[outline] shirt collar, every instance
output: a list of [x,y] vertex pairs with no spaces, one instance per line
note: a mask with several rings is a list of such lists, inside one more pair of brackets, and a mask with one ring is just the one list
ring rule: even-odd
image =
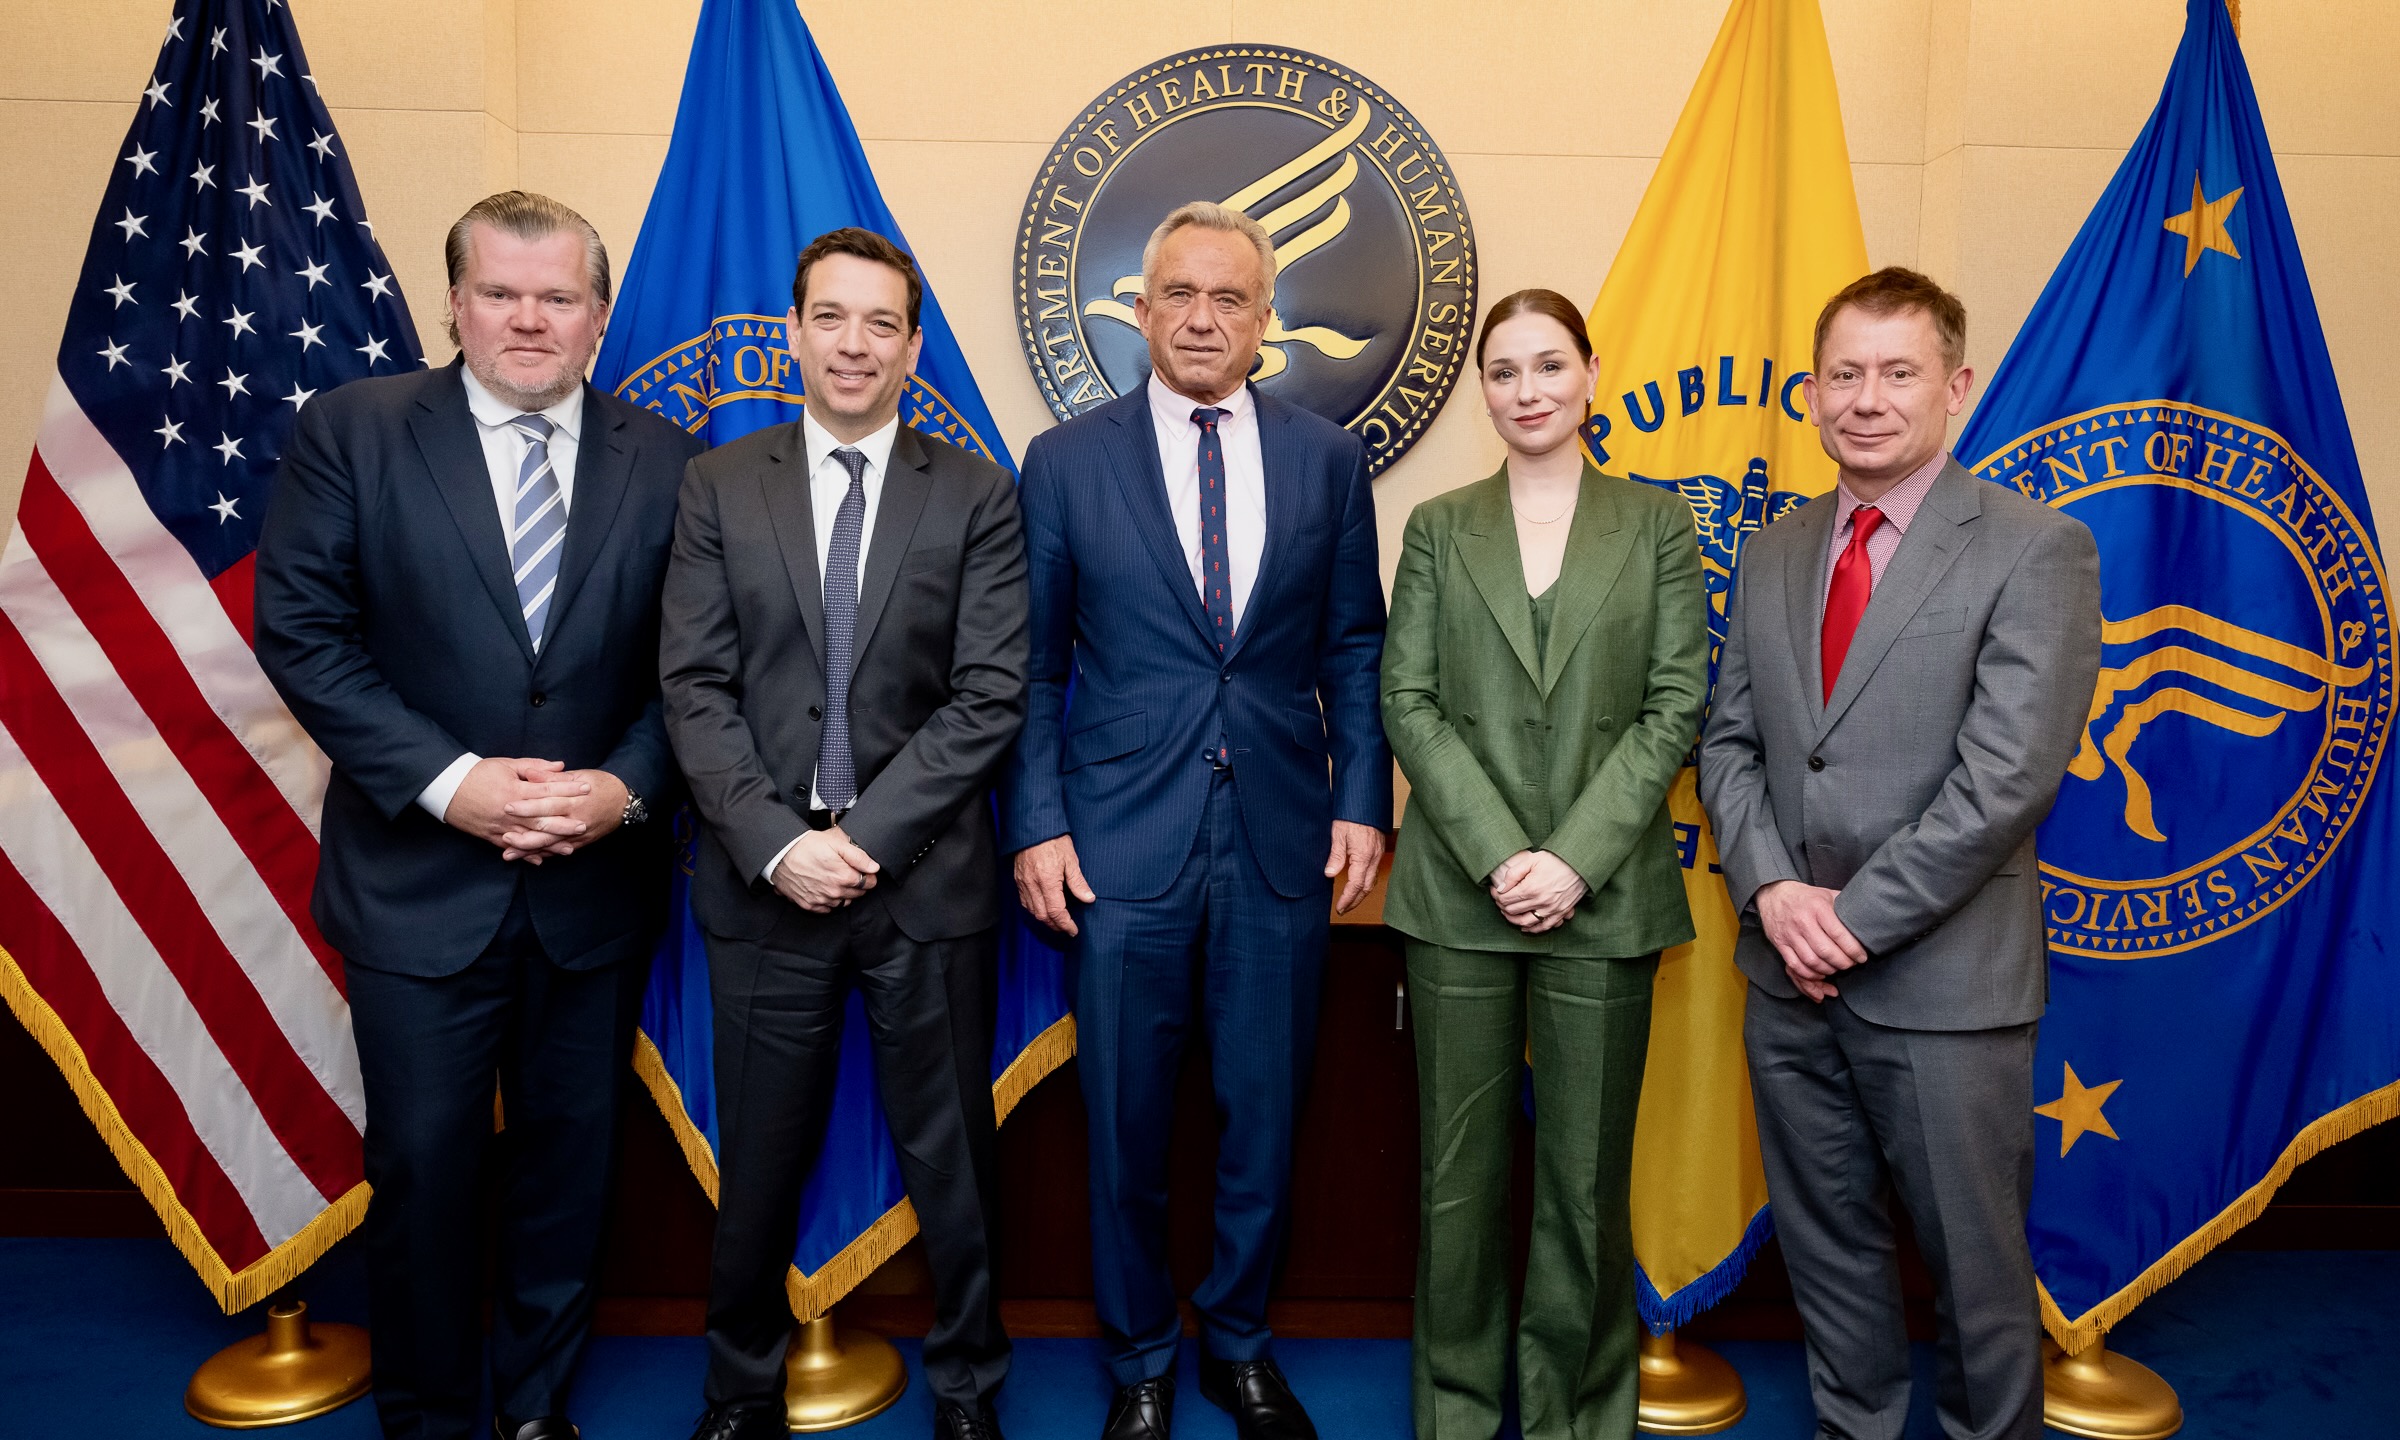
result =
[[[1171,426],[1187,430],[1194,428],[1192,413],[1201,404],[1173,390],[1154,371],[1148,376],[1147,389],[1154,420],[1164,435]],[[1228,422],[1240,419],[1248,413],[1254,401],[1246,382],[1230,396],[1217,402],[1215,407],[1226,412],[1219,420],[1220,429]]]
[[[870,474],[879,478],[888,472],[890,454],[896,442],[899,421],[896,415],[870,435],[848,445],[866,457]],[[802,420],[807,450],[815,465],[822,465],[830,459],[834,450],[844,448],[845,444],[819,423],[814,415],[804,409]]]
[[564,432],[568,439],[579,441],[579,429],[583,408],[583,386],[580,382],[563,398],[538,412],[526,412],[499,397],[481,383],[463,362],[459,368],[466,392],[470,413],[484,427],[496,429],[527,413],[539,413],[551,422],[555,430]]
[[[1950,453],[1945,449],[1893,487],[1873,503],[1882,513],[1895,534],[1904,535],[1915,514],[1950,459]],[[1862,504],[1846,485],[1837,481],[1835,527],[1838,532],[1848,526],[1854,511]]]

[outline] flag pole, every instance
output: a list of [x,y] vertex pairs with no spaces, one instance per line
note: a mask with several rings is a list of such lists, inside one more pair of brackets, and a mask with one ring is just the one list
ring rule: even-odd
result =
[[2087,1440],[2164,1440],[2180,1431],[2184,1417],[2175,1390],[2161,1377],[2138,1362],[2108,1351],[2103,1337],[2073,1355],[2045,1339],[2043,1424],[2052,1429]]
[[266,1330],[223,1349],[200,1366],[187,1387],[184,1406],[194,1418],[217,1428],[240,1429],[264,1428],[302,1422],[338,1409],[367,1394],[371,1373],[369,1337],[363,1328],[345,1324],[310,1324],[306,1302],[286,1293],[272,1298],[266,1306]]
[[1746,1393],[1739,1374],[1730,1363],[1708,1348],[1677,1339],[1673,1330],[1656,1333],[1644,1332],[1640,1347],[1637,1429],[1650,1434],[1681,1436],[1711,1435],[1736,1425],[1746,1414]]
[[801,1324],[787,1351],[785,1362],[786,1427],[797,1434],[837,1430],[866,1420],[891,1407],[905,1391],[908,1377],[897,1349],[884,1337],[858,1328],[838,1329],[834,1317],[827,1315]]

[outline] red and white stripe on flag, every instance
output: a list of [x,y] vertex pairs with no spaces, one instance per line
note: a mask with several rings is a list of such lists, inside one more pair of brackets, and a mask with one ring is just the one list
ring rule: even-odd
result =
[[340,966],[308,914],[327,765],[265,679],[249,644],[252,560],[280,449],[301,406],[334,385],[422,364],[409,319],[285,7],[270,0],[180,0],[107,183],[69,309],[24,494],[0,560],[0,994],[57,1063],[106,1141],[226,1309],[249,1306],[304,1269],[364,1216],[363,1098]]

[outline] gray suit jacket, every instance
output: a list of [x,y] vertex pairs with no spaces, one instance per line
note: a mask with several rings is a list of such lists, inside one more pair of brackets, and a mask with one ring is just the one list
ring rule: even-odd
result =
[[1734,904],[1744,917],[1735,960],[1754,985],[1787,999],[1797,993],[1757,924],[1752,900],[1763,885],[1787,878],[1841,890],[1835,911],[1872,957],[1835,981],[1850,1009],[1874,1023],[1923,1030],[1987,1029],[2037,1020],[2047,999],[2047,952],[2033,837],[2076,749],[2098,673],[2101,621],[2097,545],[2084,525],[2012,491],[1974,478],[1953,460],[1941,471],[1873,593],[1828,703],[1820,704],[1820,627],[1834,496],[1821,496],[1757,534],[1743,553],[1714,703],[1699,755],[1700,786]]
[[[958,938],[997,924],[999,878],[989,784],[1024,721],[1028,662],[1026,559],[1013,481],[998,465],[903,426],[898,433],[865,555],[856,631],[849,721],[860,792],[842,827],[881,867],[876,894],[905,934],[918,941]],[[796,420],[701,454],[686,468],[665,590],[660,651],[666,729],[704,825],[692,894],[696,919],[718,935],[754,940],[810,921],[761,877],[769,860],[804,831],[826,702],[823,606],[803,428]]]

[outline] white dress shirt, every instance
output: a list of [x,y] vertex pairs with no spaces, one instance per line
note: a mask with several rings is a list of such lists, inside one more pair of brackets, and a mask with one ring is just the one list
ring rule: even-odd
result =
[[[460,368],[471,416],[475,420],[504,540],[512,533],[515,522],[517,486],[523,458],[533,442],[511,422],[526,412],[492,394],[463,364]],[[565,397],[540,412],[554,427],[547,443],[551,468],[560,490],[562,508],[571,515],[580,423],[583,411],[583,387],[579,384]],[[469,751],[456,758],[417,796],[417,803],[439,821],[443,819],[459,785],[481,757]]]
[[[802,428],[810,464],[809,479],[812,522],[821,587],[826,570],[835,520],[851,483],[849,471],[832,453],[845,445],[821,426],[813,414],[803,411]],[[882,486],[899,425],[897,415],[878,430],[849,446],[867,459],[861,483],[865,501],[856,582],[863,590],[863,579],[874,534]],[[770,883],[781,860],[790,847],[789,843],[769,860],[762,874]],[[811,806],[819,810],[826,808],[816,789],[812,773]]]
[[[1266,535],[1266,504],[1263,459],[1254,397],[1245,385],[1214,407],[1224,411],[1216,424],[1226,469],[1226,541],[1228,553],[1231,616],[1237,634],[1260,566]],[[1200,428],[1191,418],[1199,403],[1172,390],[1153,372],[1147,386],[1168,502],[1196,592],[1202,589],[1204,572],[1198,464]]]

